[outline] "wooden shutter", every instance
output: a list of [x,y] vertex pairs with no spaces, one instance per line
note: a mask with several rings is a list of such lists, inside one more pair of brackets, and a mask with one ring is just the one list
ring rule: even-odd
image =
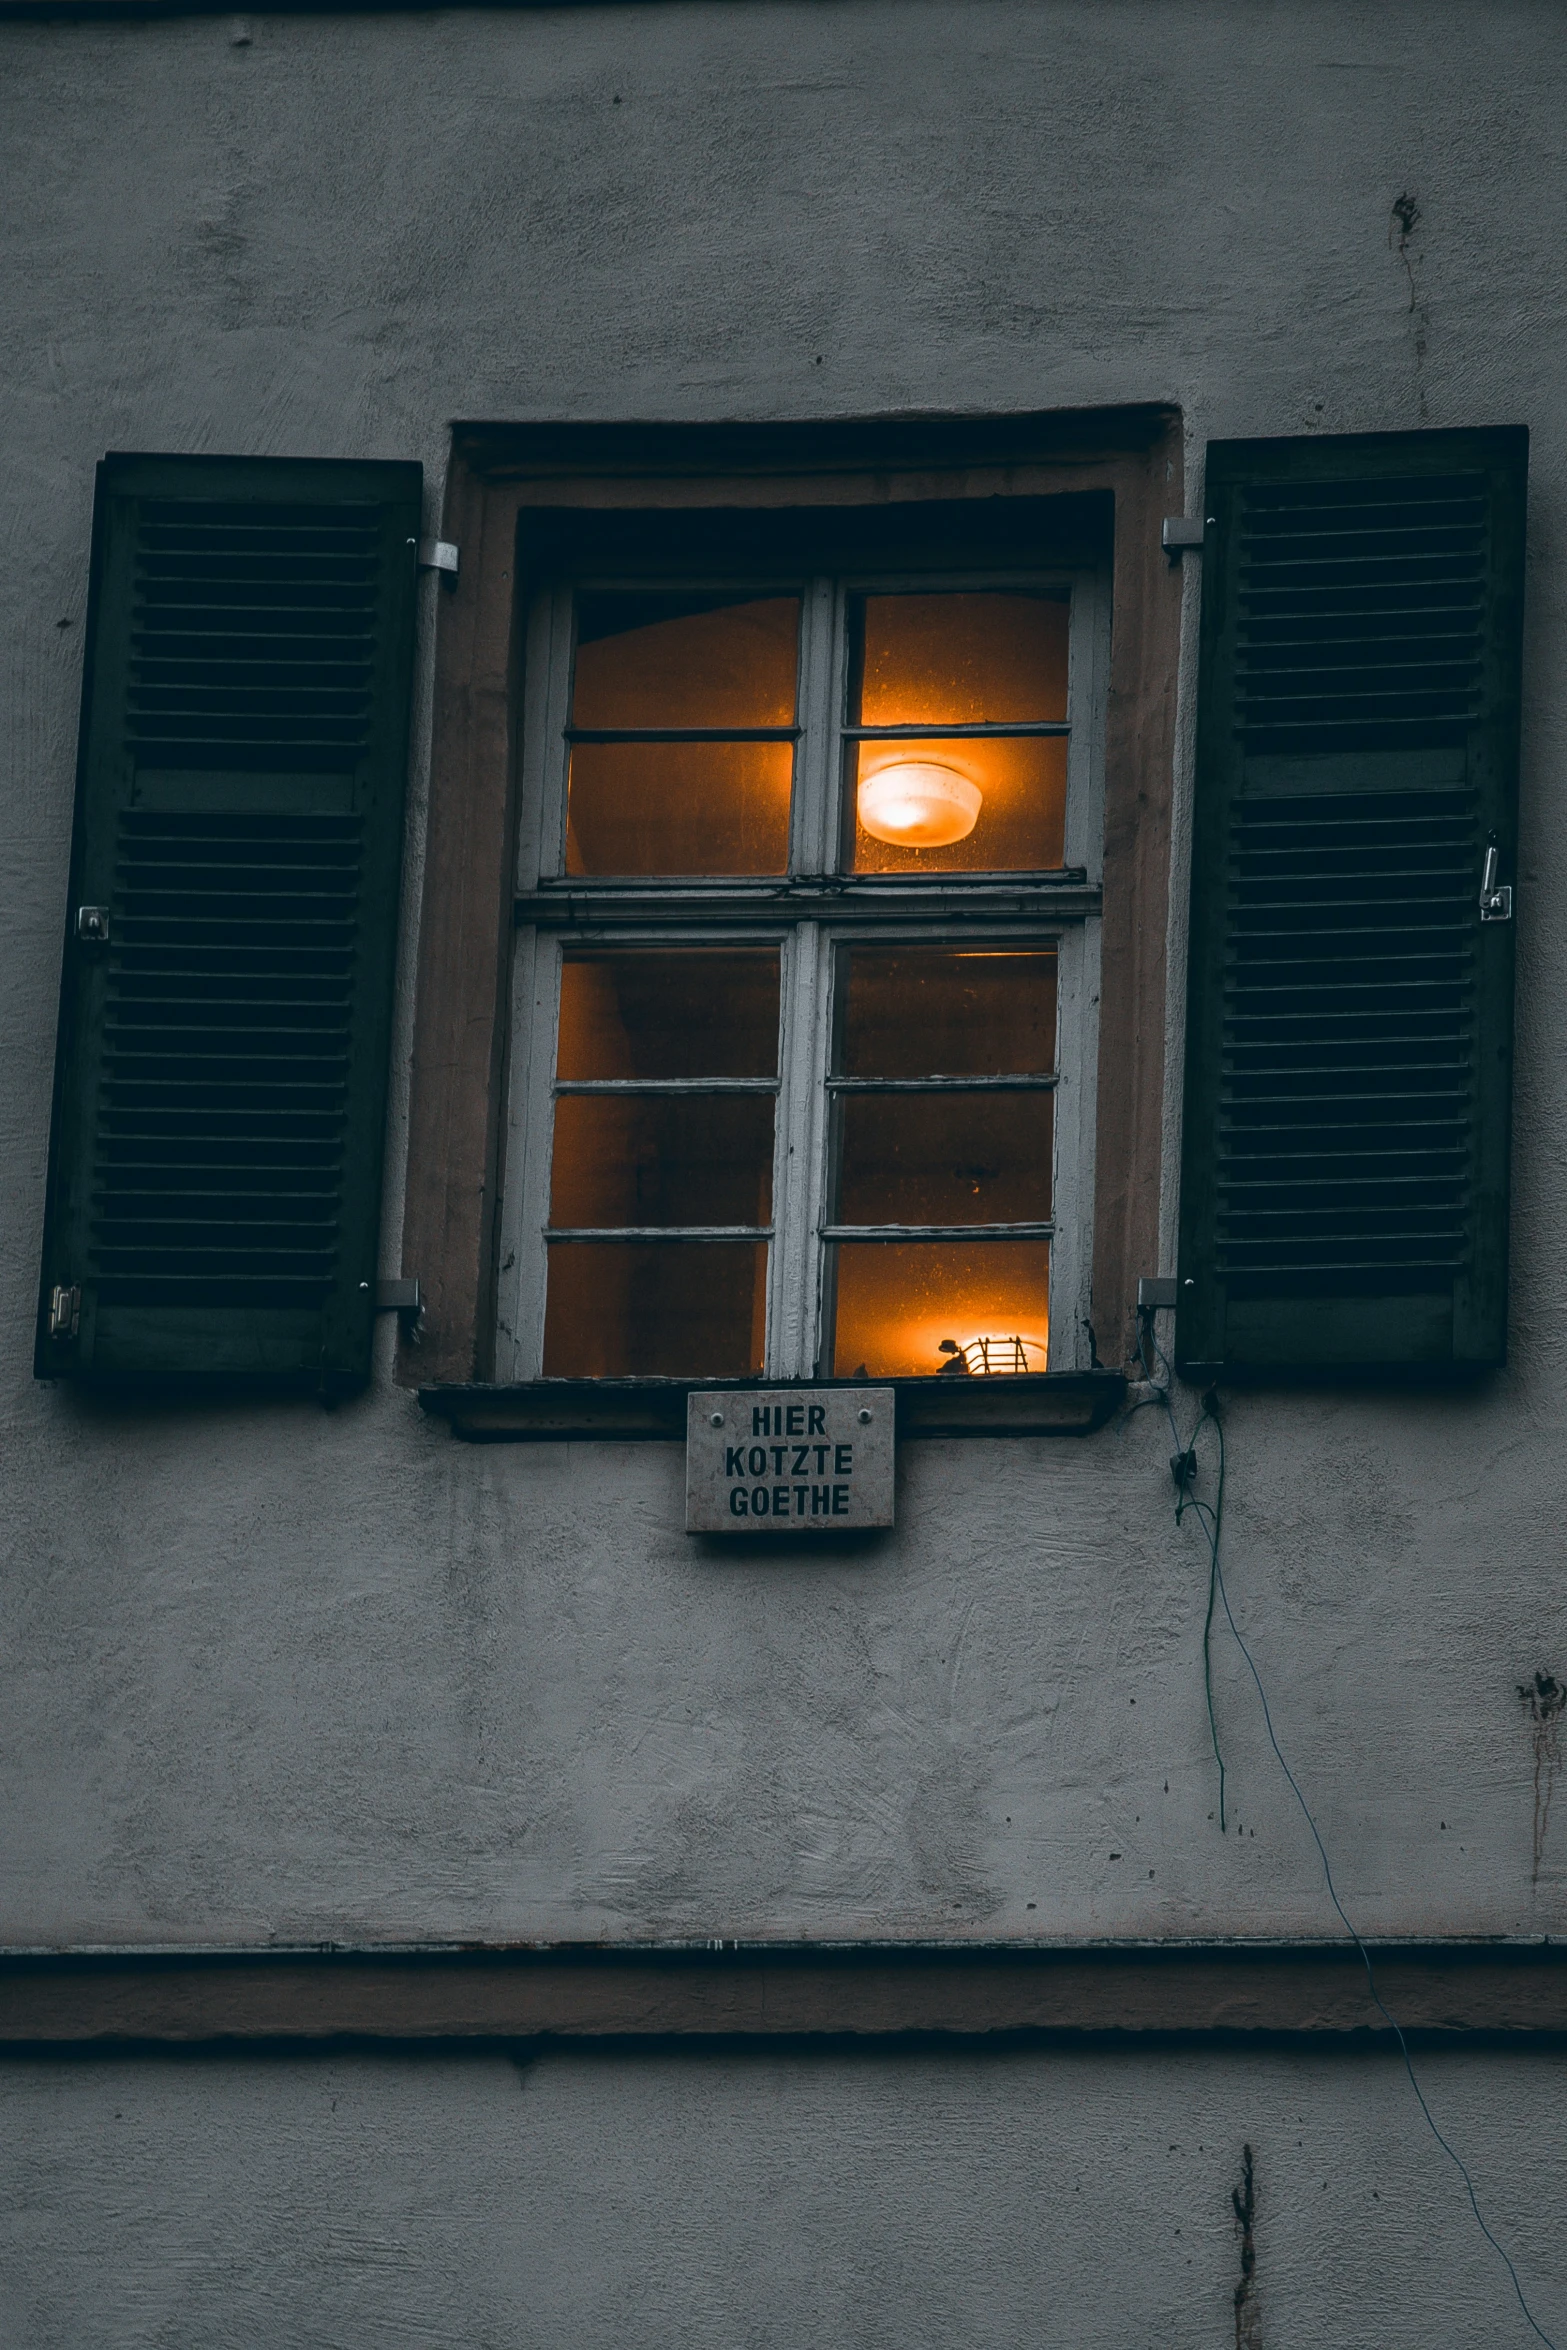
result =
[[368,1376],[401,847],[421,480],[417,464],[122,456],[99,467],[36,1370],[42,1376],[233,1378],[350,1387]]
[[1507,429],[1217,443],[1208,447],[1176,1351],[1190,1375],[1427,1374],[1499,1364],[1504,1355],[1514,923],[1481,915],[1482,871],[1493,846],[1499,884],[1514,886],[1527,433]]

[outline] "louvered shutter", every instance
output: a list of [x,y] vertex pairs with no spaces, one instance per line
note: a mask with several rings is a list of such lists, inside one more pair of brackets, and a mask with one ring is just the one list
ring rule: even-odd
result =
[[334,1390],[362,1382],[369,1368],[405,777],[421,472],[416,464],[111,456],[99,471],[36,1370],[42,1375],[295,1381]]
[[1514,886],[1527,433],[1506,429],[1210,444],[1207,463],[1176,1353],[1191,1375],[1418,1374],[1494,1366],[1504,1355],[1514,925],[1499,903],[1482,919],[1482,880],[1491,847],[1499,886]]

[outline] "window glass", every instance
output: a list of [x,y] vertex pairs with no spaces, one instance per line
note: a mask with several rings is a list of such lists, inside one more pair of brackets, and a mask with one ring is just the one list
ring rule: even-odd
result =
[[[566,951],[562,964],[551,1180],[543,1372],[548,1377],[744,1375],[764,1368],[769,1225],[779,1031],[779,956],[776,948],[671,948]],[[725,1240],[673,1237],[711,1226],[751,1228],[756,1238]],[[611,1237],[613,1232],[671,1233],[666,1241]]]
[[[1064,737],[1004,736],[863,740],[848,746],[846,804],[853,823],[850,861],[853,871],[868,873],[1052,870],[1064,862],[1067,750]],[[955,838],[924,839],[916,836],[950,833],[960,822],[967,828]]]
[[767,1246],[763,1242],[560,1242],[551,1246],[542,1368],[546,1377],[748,1376],[764,1370]]
[[964,592],[867,595],[854,598],[851,607],[851,721],[863,725],[958,724],[1066,720],[1069,603],[1062,594]]
[[945,1075],[1036,1074],[1053,1072],[1056,1064],[1056,955],[1053,948],[999,946],[854,948],[845,956],[834,1071],[847,1076],[897,1078]]
[[850,739],[847,752],[845,815],[849,863],[859,872],[1050,870],[1063,863],[1067,761],[1065,734],[1045,732],[941,734],[937,728],[1065,727],[1070,604],[1059,594],[956,592],[947,594],[867,595],[851,600],[850,726],[860,730],[931,727],[929,735]]
[[563,959],[556,1075],[559,1080],[722,1078],[771,1077],[778,1068],[779,964],[777,949],[678,948],[641,950],[567,951]]
[[790,743],[618,743],[573,744],[570,766],[566,869],[573,877],[597,874],[682,876],[783,874],[787,864],[793,753]]
[[[1048,1338],[1048,1233],[965,1235],[964,1226],[1048,1225],[1052,1217],[1057,955],[1049,947],[853,947],[841,952],[833,1075],[835,1227],[886,1227],[887,1238],[838,1240],[834,1248],[835,1332],[830,1360],[837,1376],[1045,1369]],[[944,1228],[941,1232],[897,1237],[899,1226]]]
[[838,1221],[847,1224],[899,1223],[955,1225],[1050,1219],[1053,1097],[1050,1093],[957,1093],[933,1094],[877,1093],[851,1095],[840,1100]]
[[799,601],[797,597],[684,596],[660,593],[586,593],[578,598],[573,724],[598,729],[790,727],[795,718]]
[[[734,598],[589,593],[579,600],[567,814],[566,869],[570,875],[759,875],[786,871],[793,774],[799,607],[798,597]],[[743,733],[772,739],[733,739]]]
[[551,1227],[665,1227],[767,1224],[771,1217],[774,1104],[772,1094],[650,1096],[618,1091],[614,1094],[564,1095],[556,1102],[551,1211]]
[[876,1241],[839,1243],[836,1253],[836,1340],[832,1356],[834,1375],[884,1377],[952,1372],[960,1363],[966,1371],[995,1366],[1041,1372],[1047,1365],[1049,1245],[1045,1238],[942,1241]]

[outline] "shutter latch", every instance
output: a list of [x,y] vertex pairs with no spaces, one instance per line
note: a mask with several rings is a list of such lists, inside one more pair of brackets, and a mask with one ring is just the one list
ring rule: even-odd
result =
[[109,910],[104,907],[83,905],[76,910],[76,936],[80,942],[92,944],[107,944],[110,934]]
[[1493,840],[1486,849],[1481,880],[1479,904],[1481,922],[1503,922],[1512,920],[1512,887],[1498,884],[1499,854],[1497,846]]
[[79,1285],[55,1285],[51,1290],[48,1313],[47,1334],[51,1341],[74,1340],[79,1332],[81,1293]]

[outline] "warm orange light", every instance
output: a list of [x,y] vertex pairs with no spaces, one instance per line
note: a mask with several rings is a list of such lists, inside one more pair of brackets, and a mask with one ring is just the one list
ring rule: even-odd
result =
[[999,1333],[1003,1347],[1021,1330],[1033,1369],[1046,1350],[1049,1241],[986,1238],[969,1243],[958,1231],[939,1241],[899,1240],[837,1243],[837,1303],[834,1362],[837,1376],[852,1376],[863,1362],[869,1375],[937,1375],[949,1367],[942,1340],[976,1332]]
[[961,1343],[949,1338],[940,1342],[939,1351],[952,1358],[943,1368],[948,1374],[997,1375],[1044,1371],[1048,1363],[1048,1341],[1018,1334],[983,1334]]
[[917,849],[949,846],[972,833],[984,802],[980,788],[954,768],[939,763],[922,760],[896,762],[881,767],[861,781],[858,792],[858,818],[866,834],[892,846]]

